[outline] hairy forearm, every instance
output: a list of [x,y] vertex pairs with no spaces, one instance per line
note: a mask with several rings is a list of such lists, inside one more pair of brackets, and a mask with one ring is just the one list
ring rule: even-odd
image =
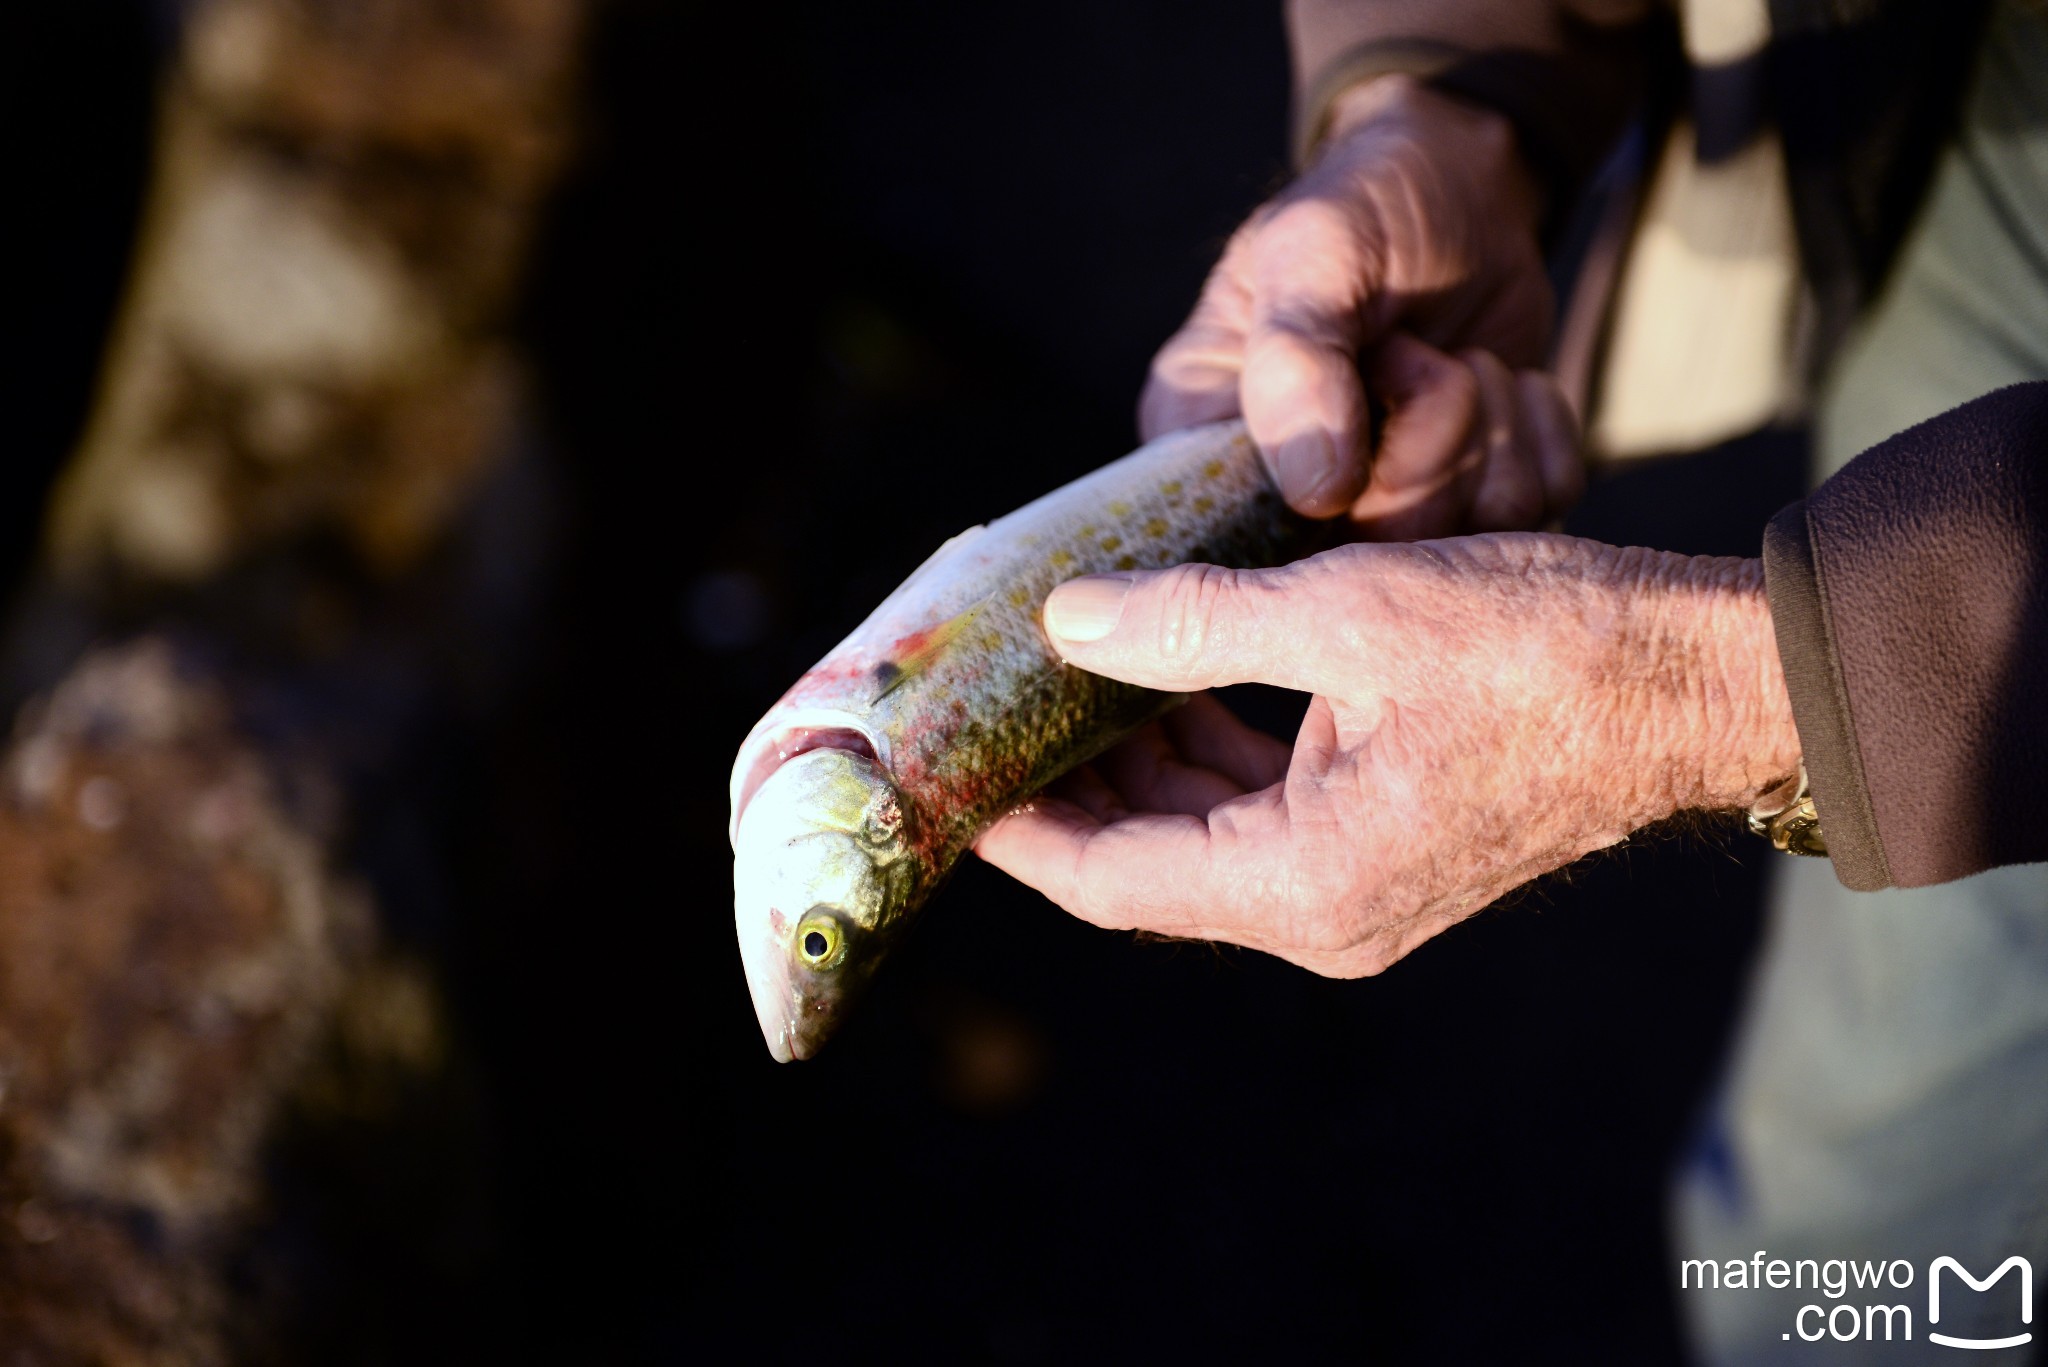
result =
[[1404,603],[1367,612],[1374,646],[1391,649],[1420,666],[1401,680],[1401,733],[1432,748],[1433,821],[1448,844],[1463,847],[1463,869],[1445,882],[1454,898],[1474,905],[1684,810],[1745,808],[1797,769],[1801,752],[1777,657],[1760,561],[1688,556],[1543,533],[1460,538],[1417,546],[1442,568],[1418,585],[1378,572]]

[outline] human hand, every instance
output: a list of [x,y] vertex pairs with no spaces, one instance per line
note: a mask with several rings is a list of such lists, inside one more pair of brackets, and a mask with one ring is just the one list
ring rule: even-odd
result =
[[[1553,379],[1541,371],[1554,307],[1538,239],[1539,194],[1505,118],[1402,77],[1389,76],[1355,88],[1335,103],[1330,134],[1313,165],[1234,234],[1185,326],[1158,353],[1140,403],[1143,438],[1241,413],[1289,505],[1310,516],[1348,515],[1365,534],[1386,540],[1538,526],[1573,503],[1584,486],[1576,419]],[[1375,454],[1368,415],[1369,392],[1386,413]]]
[[989,829],[977,852],[1094,924],[1245,944],[1331,976],[1371,975],[1515,887],[1686,807],[1744,807],[1797,767],[1800,756],[1757,561],[1691,558],[1535,533],[1412,544],[1353,544],[1281,569],[1243,572],[1202,565],[1070,581],[1047,600],[1047,634],[1072,665],[1171,692],[1258,680],[1314,694],[1292,752],[1202,695]]

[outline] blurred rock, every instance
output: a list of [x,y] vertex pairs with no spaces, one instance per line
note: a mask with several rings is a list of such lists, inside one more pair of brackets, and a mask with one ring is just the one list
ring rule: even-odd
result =
[[228,1360],[234,1305],[225,1265],[264,1208],[261,1150],[292,1086],[320,1040],[351,976],[371,955],[373,932],[366,902],[329,873],[322,832],[281,802],[267,762],[236,730],[220,684],[182,669],[161,639],[92,654],[55,694],[27,709],[0,771],[0,1186],[0,1339],[20,1362],[214,1363]]
[[541,205],[569,154],[586,0],[185,0],[182,40],[165,74],[146,215],[92,412],[45,519],[43,563],[0,646],[0,698],[28,701],[0,763],[0,1364],[446,1360],[500,1331],[470,1304],[488,1242],[480,1093],[442,991],[451,916],[441,849],[453,769],[517,676],[553,524],[550,490],[510,324]]
[[254,553],[319,537],[336,541],[369,571],[388,577],[414,566],[440,539],[508,437],[521,376],[503,336],[540,202],[567,154],[583,6],[580,0],[473,0],[431,5],[382,0],[338,6],[307,0],[208,0],[194,6],[162,106],[154,182],[134,272],[84,440],[61,478],[47,536],[51,561],[65,579],[145,586],[192,584]]

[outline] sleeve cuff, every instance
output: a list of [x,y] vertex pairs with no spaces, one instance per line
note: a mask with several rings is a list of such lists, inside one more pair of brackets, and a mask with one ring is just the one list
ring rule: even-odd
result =
[[1775,636],[1820,826],[1838,879],[1853,891],[1874,891],[1893,886],[1866,783],[1849,702],[1830,629],[1825,580],[1807,520],[1804,500],[1782,510],[1767,526],[1763,546],[1766,587]]
[[1406,74],[1429,82],[1465,58],[1465,50],[1453,44],[1427,40],[1372,40],[1352,47],[1322,67],[1317,76],[1299,92],[1294,113],[1292,136],[1293,161],[1297,168],[1305,167],[1314,155],[1327,130],[1332,104],[1349,88],[1386,75]]
[[1496,111],[1512,122],[1525,157],[1558,203],[1568,199],[1590,177],[1615,140],[1617,108],[1634,102],[1633,80],[1616,81],[1613,75],[1640,37],[1633,30],[1614,34],[1581,36],[1586,51],[1568,56],[1514,49],[1474,51],[1452,43],[1426,39],[1374,39],[1349,48],[1323,66],[1300,90],[1294,113],[1292,148],[1297,168],[1308,164],[1327,130],[1332,105],[1346,89],[1381,76],[1408,74],[1439,90]]

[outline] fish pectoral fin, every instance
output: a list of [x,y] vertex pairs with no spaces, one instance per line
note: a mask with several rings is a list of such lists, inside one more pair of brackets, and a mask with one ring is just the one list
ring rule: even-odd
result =
[[992,594],[957,615],[918,634],[907,650],[882,662],[875,667],[875,676],[880,688],[871,703],[880,701],[912,678],[927,671],[938,658],[971,627],[992,599]]

